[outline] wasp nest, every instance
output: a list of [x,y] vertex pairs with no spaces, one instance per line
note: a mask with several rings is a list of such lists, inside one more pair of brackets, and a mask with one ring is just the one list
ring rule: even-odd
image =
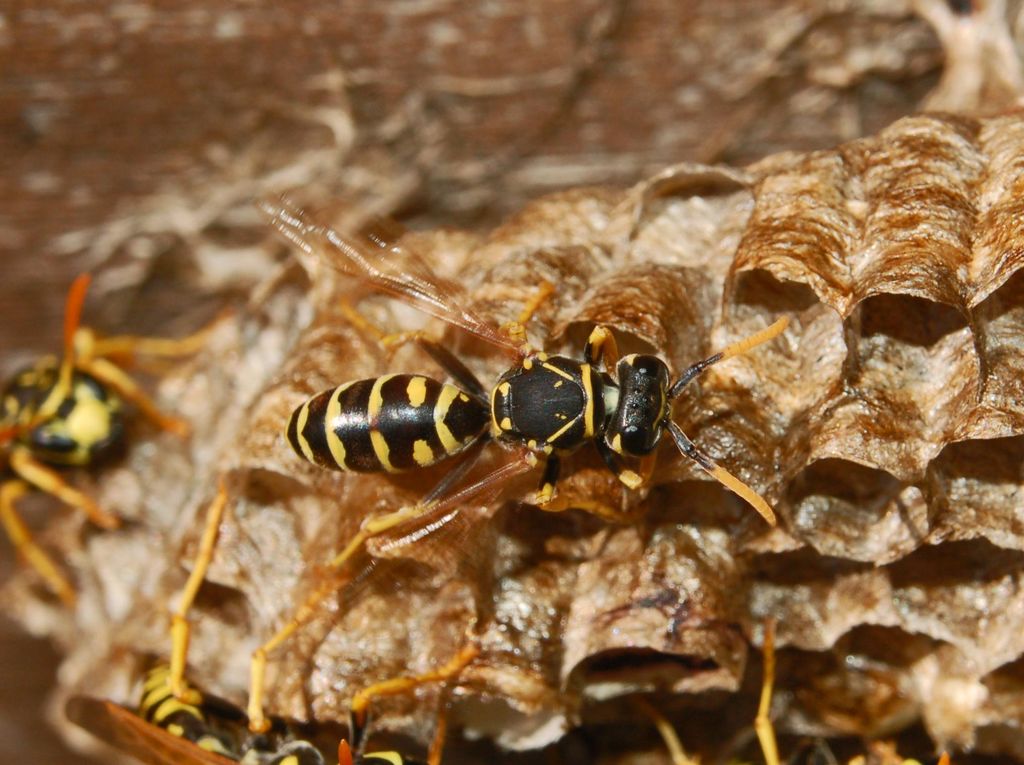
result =
[[[690,750],[716,756],[746,751],[760,677],[759,650],[766,618],[777,622],[780,667],[773,716],[782,736],[888,737],[923,728],[934,742],[916,745],[1024,757],[1024,476],[1024,121],[1018,115],[982,120],[921,115],[831,151],[773,156],[743,170],[694,165],[676,166],[627,191],[586,188],[541,199],[489,233],[431,232],[405,236],[440,273],[468,284],[476,310],[498,323],[513,319],[543,280],[558,286],[527,327],[536,345],[577,356],[592,324],[613,327],[624,350],[659,353],[676,371],[785,315],[792,321],[782,338],[713,368],[678,401],[674,417],[695,442],[769,499],[781,519],[775,530],[667,445],[646,488],[626,492],[588,447],[569,459],[560,489],[574,506],[597,500],[636,512],[637,522],[616,527],[577,509],[552,514],[516,501],[533,488],[536,474],[517,480],[486,508],[465,508],[469,522],[402,546],[373,548],[382,563],[359,586],[344,588],[270,662],[268,705],[273,712],[301,719],[344,722],[351,693],[375,680],[430,668],[451,657],[472,625],[482,650],[454,690],[453,723],[503,749],[534,750],[561,740],[567,762],[589,746],[624,763],[632,750],[660,752],[650,724],[629,701],[638,693],[659,700]],[[231,498],[210,572],[193,613],[192,678],[208,690],[243,703],[250,655],[326,577],[323,566],[367,516],[415,502],[449,467],[400,476],[346,475],[317,469],[294,456],[281,435],[292,410],[308,396],[346,380],[399,371],[441,374],[413,345],[392,353],[344,316],[343,299],[387,332],[424,326],[448,342],[482,379],[493,382],[507,365],[496,353],[312,261],[280,273],[214,333],[205,354],[161,381],[160,398],[195,426],[187,442],[139,427],[126,459],[87,488],[131,522],[118,531],[96,531],[71,514],[55,521],[44,542],[61,550],[82,594],[74,612],[51,604],[29,572],[7,586],[7,606],[34,630],[52,635],[65,648],[64,687],[130,703],[137,655],[168,653],[166,611],[182,588],[218,475],[227,475]],[[428,692],[375,705],[375,729],[426,739],[437,708]]]

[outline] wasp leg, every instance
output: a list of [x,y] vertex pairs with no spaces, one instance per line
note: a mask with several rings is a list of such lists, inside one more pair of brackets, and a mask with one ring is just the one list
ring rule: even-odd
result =
[[199,705],[202,700],[201,694],[189,687],[184,677],[187,661],[187,654],[191,632],[187,614],[203,581],[214,551],[220,522],[228,497],[225,482],[221,479],[216,496],[207,511],[204,529],[192,569],[177,608],[172,615],[170,633],[172,642],[169,681],[170,690],[176,698],[185,703]]
[[758,512],[770,525],[775,526],[777,522],[775,514],[770,505],[758,494],[746,484],[741,481],[716,463],[710,456],[699,450],[673,421],[669,420],[666,426],[681,452],[693,460],[703,469],[719,482],[742,498]]
[[34,459],[25,447],[16,447],[11,450],[9,457],[9,464],[12,470],[25,481],[43,491],[56,497],[66,504],[81,510],[87,515],[91,522],[100,527],[110,529],[119,527],[121,522],[118,517],[103,510],[91,498],[66,483],[59,473]]
[[447,713],[449,702],[446,693],[445,698],[440,706],[438,710],[438,718],[434,736],[428,751],[427,765],[441,765],[441,758],[446,737],[448,717]]
[[530,351],[525,327],[539,308],[555,290],[554,284],[544,280],[539,286],[536,292],[525,304],[516,320],[507,322],[500,327],[500,331],[522,347],[525,353]]
[[[340,569],[363,547],[366,541],[406,522],[464,504],[498,490],[511,479],[536,465],[536,458],[527,452],[522,459],[503,464],[473,483],[452,493],[450,488],[468,472],[481,451],[474,450],[439,483],[420,503],[374,518],[368,518],[359,531],[330,563],[331,568]],[[265,732],[271,726],[263,713],[262,702],[268,656],[314,616],[322,602],[342,585],[329,580],[319,587],[302,603],[289,620],[268,640],[252,653],[250,667],[250,691],[247,709],[250,730],[257,733]]]
[[15,479],[6,481],[0,484],[0,519],[14,547],[23,557],[42,577],[53,592],[69,607],[74,606],[77,597],[73,587],[53,562],[35,542],[24,522],[16,511],[16,502],[29,490],[29,485],[23,481]]
[[611,331],[602,324],[594,327],[588,339],[584,349],[585,362],[593,366],[602,363],[605,370],[610,373],[614,371],[619,359],[617,344]]
[[415,342],[449,375],[467,392],[481,400],[487,401],[488,397],[486,389],[476,376],[453,354],[436,341],[423,333],[405,333],[401,335],[391,335],[383,341],[392,347],[395,343]]
[[76,332],[75,341],[76,355],[88,362],[96,358],[115,357],[133,359],[137,357],[164,358],[174,358],[192,355],[200,351],[205,345],[213,329],[223,320],[224,316],[219,316],[210,323],[192,334],[178,338],[162,338],[126,335],[103,337],[98,337],[89,329],[81,328]]
[[[629,524],[635,522],[642,510],[639,506],[631,511],[620,510],[598,500],[567,496],[563,493],[554,496],[554,483],[545,483],[551,465],[552,455],[549,459],[545,472],[545,480],[542,480],[542,488],[534,497],[533,502],[542,510],[546,512],[562,512],[571,508],[582,510],[598,517],[608,522],[618,524]],[[538,501],[545,488],[550,488],[553,496],[543,502]]]
[[681,376],[672,386],[669,392],[669,399],[675,398],[689,382],[709,367],[719,362],[742,354],[761,344],[773,339],[784,331],[788,325],[789,321],[788,317],[782,317],[767,328],[727,347],[721,351],[703,360],[692,365],[683,372]]
[[595,441],[598,451],[609,470],[627,487],[634,490],[643,485],[646,477],[626,467],[619,456],[604,441],[602,437]]
[[416,675],[388,679],[369,686],[359,691],[353,696],[350,708],[356,725],[361,728],[365,725],[367,709],[373,699],[404,694],[424,684],[448,681],[458,676],[466,666],[474,660],[481,652],[475,642],[464,647],[451,659],[441,667]]
[[138,407],[140,411],[158,427],[181,436],[187,435],[191,429],[186,421],[163,413],[157,407],[133,379],[112,362],[102,358],[95,358],[88,361],[82,361],[77,366],[83,371],[110,385],[118,394]]
[[667,719],[649,702],[644,698],[636,697],[633,702],[651,719],[663,740],[671,758],[673,765],[699,765],[698,761],[691,758],[687,755],[674,729]]
[[538,491],[533,499],[533,503],[543,507],[551,502],[555,496],[555,491],[561,467],[561,461],[558,455],[554,454],[550,454],[547,458],[544,471],[541,479]]
[[769,619],[765,624],[763,649],[764,659],[764,673],[758,711],[754,723],[756,733],[761,746],[766,765],[780,765],[777,743],[773,727],[770,718],[770,711],[775,673],[775,664],[774,641],[775,627],[774,620]]
[[527,301],[516,320],[519,325],[524,326],[529,323],[533,316],[540,307],[550,296],[554,292],[555,288],[551,282],[543,280],[534,295]]
[[434,339],[425,333],[420,331],[385,334],[347,303],[342,303],[340,310],[352,324],[366,334],[373,336],[381,346],[389,350],[395,349],[407,343],[414,342],[423,350],[453,379],[469,393],[482,400],[487,401],[487,391],[479,380],[461,361]]

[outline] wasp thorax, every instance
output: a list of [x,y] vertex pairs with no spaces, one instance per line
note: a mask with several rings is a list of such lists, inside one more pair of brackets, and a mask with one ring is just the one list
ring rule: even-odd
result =
[[622,358],[616,368],[620,391],[618,405],[605,434],[606,442],[617,453],[638,456],[650,454],[658,445],[662,431],[662,421],[667,415],[669,371],[665,363],[655,356],[634,354]]

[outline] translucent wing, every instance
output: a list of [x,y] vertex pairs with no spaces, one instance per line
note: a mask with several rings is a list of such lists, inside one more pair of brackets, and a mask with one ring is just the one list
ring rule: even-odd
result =
[[146,722],[132,712],[112,702],[83,696],[76,696],[69,699],[65,707],[66,717],[72,722],[147,765],[233,765],[234,761],[200,748],[194,744]]
[[490,528],[488,524],[501,505],[502,495],[507,496],[508,484],[517,477],[533,469],[536,463],[527,452],[517,458],[503,463],[477,480],[443,498],[422,515],[368,540],[365,550],[350,561],[348,571],[337,586],[341,610],[346,610],[380,587],[384,592],[398,588],[401,581],[416,581],[415,564],[424,564],[445,575],[469,582],[480,581],[489,562],[490,546],[483,541]]
[[350,236],[315,221],[305,212],[283,198],[258,200],[258,206],[274,228],[306,253],[320,257],[342,272],[363,279],[374,286],[407,301],[424,312],[471,333],[513,355],[522,357],[524,348],[465,307],[468,301],[462,288],[457,284],[437,276],[423,260],[409,248],[395,243],[393,231],[385,222],[377,221],[373,229],[359,236]]

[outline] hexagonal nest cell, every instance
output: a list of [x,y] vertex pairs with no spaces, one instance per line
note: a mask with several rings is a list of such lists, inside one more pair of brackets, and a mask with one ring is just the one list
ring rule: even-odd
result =
[[[592,325],[609,325],[624,352],[657,352],[674,371],[786,316],[791,324],[782,337],[712,368],[678,399],[674,416],[693,441],[772,502],[781,521],[774,529],[670,446],[662,446],[651,479],[637,492],[624,489],[588,446],[569,457],[559,489],[570,509],[553,514],[523,503],[539,476],[519,476],[484,506],[464,505],[461,519],[418,541],[376,545],[377,566],[356,584],[343,587],[271,659],[267,702],[271,712],[324,726],[345,724],[352,692],[377,680],[436,667],[457,651],[471,627],[482,650],[450,690],[448,761],[529,762],[668,762],[668,755],[636,698],[654,702],[702,762],[760,758],[753,735],[765,620],[777,623],[778,679],[771,714],[786,755],[826,745],[843,758],[890,739],[904,756],[930,757],[947,748],[959,763],[1024,756],[1024,382],[1024,118],[1012,115],[985,120],[920,115],[830,151],[772,156],[743,170],[687,165],[667,170],[629,190],[582,189],[539,199],[490,233],[420,232],[402,238],[442,275],[466,285],[474,309],[496,324],[513,320],[544,280],[557,286],[526,327],[537,347],[578,357]],[[121,530],[101,531],[63,513],[42,539],[72,573],[81,597],[74,611],[56,605],[28,570],[5,587],[7,610],[63,646],[62,688],[131,703],[142,654],[167,655],[166,613],[184,584],[218,476],[226,475],[231,497],[207,580],[194,607],[190,675],[206,689],[242,705],[250,655],[327,577],[324,566],[367,517],[416,502],[450,466],[397,475],[345,474],[318,469],[293,455],[281,435],[293,409],[311,395],[349,380],[396,372],[442,373],[414,344],[389,352],[342,307],[349,304],[387,333],[426,328],[490,385],[508,365],[493,349],[362,286],[313,258],[303,257],[217,326],[203,353],[160,379],[159,399],[194,425],[187,441],[138,427],[127,456],[87,488],[129,521]],[[374,705],[371,735],[421,749],[438,719],[439,690],[429,689]],[[636,522],[612,525],[585,511],[597,501],[632,512]],[[489,446],[491,464],[505,452]]]

